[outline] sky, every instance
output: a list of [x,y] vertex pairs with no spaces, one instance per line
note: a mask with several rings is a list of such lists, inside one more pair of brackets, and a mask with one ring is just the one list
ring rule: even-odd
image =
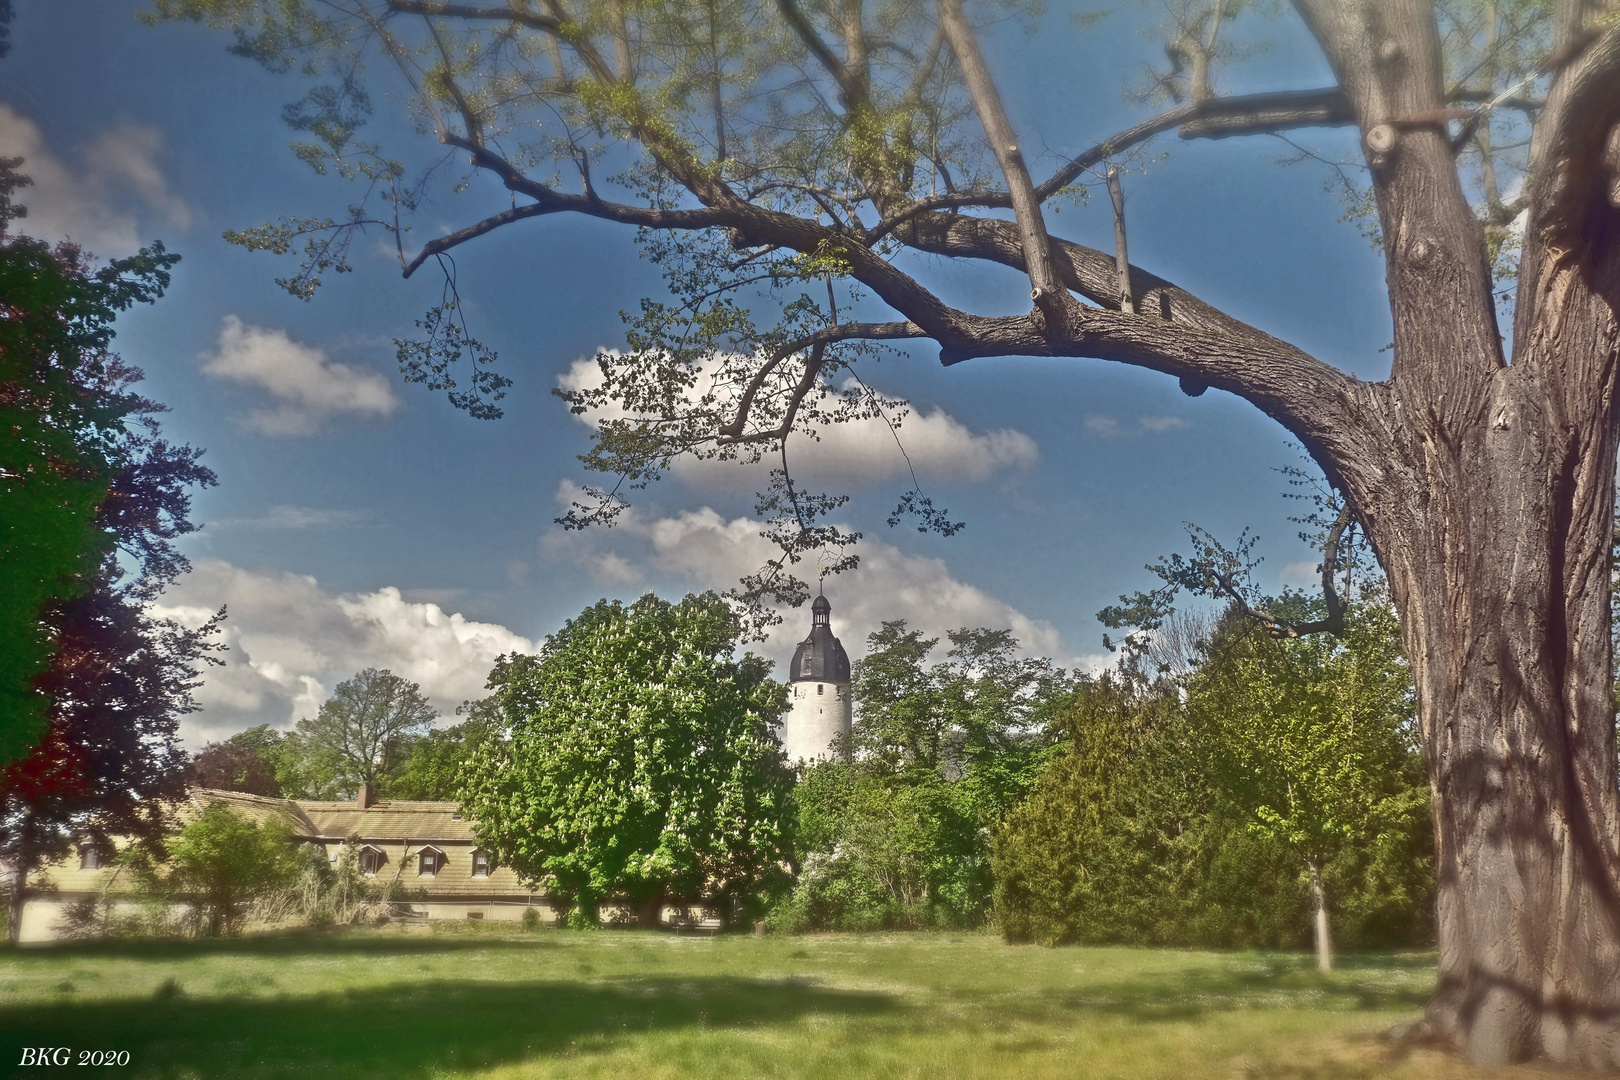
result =
[[[190,621],[227,606],[225,666],[210,671],[181,730],[193,748],[261,723],[288,729],[358,669],[384,666],[416,682],[445,716],[480,692],[494,656],[529,650],[595,600],[729,588],[769,553],[749,512],[763,479],[749,469],[685,466],[644,492],[618,528],[565,533],[554,521],[590,477],[579,464],[591,431],[550,393],[590,379],[596,352],[624,346],[622,313],[662,288],[623,227],[557,216],[502,229],[455,253],[466,317],[515,381],[500,421],[475,421],[399,375],[393,346],[442,295],[442,278],[401,278],[390,239],[374,234],[356,243],[353,273],[334,277],[307,303],[275,286],[295,261],[228,245],[220,234],[277,218],[338,215],[356,193],[294,159],[280,113],[306,86],[227,53],[227,36],[191,25],[144,26],[124,0],[19,0],[11,54],[0,61],[0,155],[26,157],[25,231],[115,257],[158,239],[184,256],[165,299],[120,318],[117,350],[146,372],[145,393],[169,405],[166,434],[204,449],[220,484],[195,495],[192,518],[203,527],[182,545],[194,569],[158,602],[161,612]],[[1302,463],[1283,430],[1247,403],[1218,391],[1189,399],[1166,377],[1102,361],[998,358],[941,368],[933,348],[909,348],[862,373],[869,385],[912,403],[900,433],[924,491],[968,527],[950,539],[884,523],[910,478],[892,432],[876,423],[838,430],[799,459],[812,478],[853,495],[838,520],[863,532],[861,568],[826,583],[835,631],[855,658],[882,620],[902,619],[934,636],[962,626],[1010,627],[1028,652],[1091,671],[1107,662],[1097,610],[1155,582],[1143,564],[1187,547],[1185,521],[1232,541],[1246,526],[1260,535],[1262,587],[1307,584],[1317,558],[1297,537],[1279,468]],[[1390,323],[1379,257],[1344,216],[1322,162],[1284,163],[1305,148],[1330,161],[1355,155],[1355,133],[1343,129],[1207,142],[1163,138],[1125,176],[1132,262],[1366,380],[1387,375]],[[1149,32],[1156,6],[1130,4],[1082,31],[1059,2],[1033,28],[1011,21],[988,32],[985,46],[1036,172],[1149,113],[1122,93],[1164,55]],[[1331,81],[1324,61],[1299,26],[1286,19],[1245,28],[1253,56],[1219,76],[1221,93],[1316,87]],[[1018,310],[1029,286],[1012,274],[920,266],[946,299],[980,311]],[[416,243],[481,217],[499,192],[477,183],[429,204],[412,234]],[[1113,222],[1101,199],[1050,218],[1054,233],[1111,251]],[[433,150],[384,96],[368,134],[413,163]],[[783,664],[810,621],[801,608],[756,649]]]

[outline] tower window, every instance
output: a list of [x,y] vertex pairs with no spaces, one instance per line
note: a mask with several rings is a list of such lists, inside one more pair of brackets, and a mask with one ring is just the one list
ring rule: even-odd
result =
[[818,695],[824,694],[824,684],[817,683],[817,691]]

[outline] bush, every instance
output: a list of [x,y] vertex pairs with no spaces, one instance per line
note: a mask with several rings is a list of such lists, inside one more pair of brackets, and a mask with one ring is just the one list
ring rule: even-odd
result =
[[144,893],[169,905],[178,902],[189,904],[193,932],[213,937],[237,932],[246,909],[257,899],[287,887],[296,878],[302,861],[293,844],[291,823],[279,817],[260,825],[245,819],[224,806],[213,806],[170,841],[167,862],[158,866],[138,850],[130,856]]

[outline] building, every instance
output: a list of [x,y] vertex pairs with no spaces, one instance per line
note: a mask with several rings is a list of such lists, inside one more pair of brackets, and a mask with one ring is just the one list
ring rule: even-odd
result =
[[830,627],[830,604],[824,595],[818,595],[812,605],[812,625],[809,636],[797,646],[789,671],[790,710],[782,725],[781,740],[787,759],[794,763],[830,758],[836,753],[835,741],[847,750],[847,741],[852,730],[851,667],[847,654]]
[[[396,906],[402,917],[520,921],[527,909],[538,908],[544,923],[555,923],[557,914],[548,897],[525,888],[513,870],[497,864],[478,845],[472,824],[453,802],[372,800],[364,787],[356,800],[322,801],[265,797],[196,787],[174,810],[175,827],[183,827],[212,806],[223,805],[258,824],[279,816],[291,822],[295,841],[320,845],[330,862],[337,863],[345,843],[356,843],[361,874],[395,884],[408,899]],[[130,884],[121,880],[112,853],[86,843],[65,861],[38,872],[29,882],[30,895],[23,910],[19,940],[25,942],[55,940],[67,907],[92,896],[113,900],[130,892]]]

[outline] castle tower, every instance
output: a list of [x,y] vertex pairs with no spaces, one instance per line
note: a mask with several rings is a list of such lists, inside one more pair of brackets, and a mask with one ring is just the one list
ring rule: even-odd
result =
[[796,649],[789,672],[790,710],[783,723],[781,741],[789,763],[831,757],[833,738],[841,734],[847,739],[852,729],[852,703],[850,692],[851,667],[847,654],[830,629],[830,604],[824,596],[817,596],[812,605],[812,627],[809,635]]

